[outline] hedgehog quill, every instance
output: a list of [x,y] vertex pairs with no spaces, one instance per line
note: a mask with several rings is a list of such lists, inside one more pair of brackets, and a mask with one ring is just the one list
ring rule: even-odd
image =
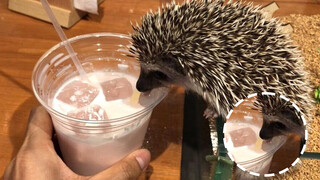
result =
[[[303,66],[302,58],[298,49],[292,43],[289,37],[281,32],[281,23],[275,18],[266,18],[258,7],[237,2],[233,3],[220,0],[216,1],[187,1],[180,5],[173,2],[161,8],[157,12],[145,14],[140,25],[133,26],[132,45],[131,52],[136,55],[141,65],[141,72],[136,86],[138,90],[143,92],[162,86],[167,86],[171,84],[181,85],[187,89],[195,92],[202,96],[208,105],[205,116],[214,118],[220,115],[224,118],[238,101],[253,93],[270,92],[275,92],[288,98],[299,107],[304,115],[308,118],[313,101],[309,93],[312,89]],[[281,128],[274,134],[260,135],[264,139],[283,134],[295,132],[302,136],[301,131],[303,127],[301,122],[288,123],[288,119],[278,113],[279,117],[276,126],[263,126],[267,128]],[[271,112],[280,106],[269,106],[259,105],[263,108],[269,108],[261,112]],[[264,118],[264,123],[270,123],[269,118]],[[281,111],[283,115],[293,111]],[[264,130],[267,134],[273,131]]]

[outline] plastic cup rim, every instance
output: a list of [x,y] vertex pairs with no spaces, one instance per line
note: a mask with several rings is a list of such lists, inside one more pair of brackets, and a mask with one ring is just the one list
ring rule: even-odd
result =
[[[164,87],[153,89],[156,90],[161,91],[162,93],[159,98],[154,101],[153,103],[146,107],[136,112],[129,115],[118,118],[114,118],[106,120],[87,120],[79,119],[72,117],[68,116],[57,111],[52,108],[46,103],[42,100],[42,99],[38,94],[35,86],[36,82],[34,79],[36,75],[36,72],[41,63],[43,63],[45,57],[46,57],[55,50],[60,47],[63,46],[64,41],[55,45],[45,52],[39,59],[35,65],[32,74],[32,89],[35,96],[42,106],[51,113],[62,118],[77,122],[83,123],[98,124],[117,122],[126,121],[126,120],[134,118],[144,114],[150,111],[165,98],[168,93],[168,88]],[[131,39],[128,35],[117,33],[111,33],[105,32],[103,33],[93,33],[80,35],[67,39],[70,43],[80,40],[94,37],[98,38],[99,37],[114,37],[127,39]]]
[[279,144],[272,149],[272,150],[261,156],[259,156],[255,158],[248,160],[240,162],[237,162],[238,164],[243,165],[254,163],[260,163],[261,161],[271,157],[285,142],[287,140],[286,136],[281,136],[283,137],[283,141],[279,142]]

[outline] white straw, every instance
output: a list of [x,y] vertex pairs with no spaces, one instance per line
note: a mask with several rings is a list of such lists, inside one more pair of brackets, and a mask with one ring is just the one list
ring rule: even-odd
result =
[[86,73],[81,65],[79,60],[77,56],[69,42],[67,40],[66,36],[63,31],[56,19],[51,9],[47,0],[41,0],[42,5],[45,10],[55,29],[64,45],[68,52],[80,75],[80,76],[85,77]]

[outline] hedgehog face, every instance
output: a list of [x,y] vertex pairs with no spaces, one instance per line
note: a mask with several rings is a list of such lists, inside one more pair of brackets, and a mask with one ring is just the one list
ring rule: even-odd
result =
[[146,92],[158,87],[167,86],[172,84],[183,85],[186,81],[186,77],[184,71],[183,71],[181,66],[178,62],[173,59],[168,59],[168,57],[164,58],[156,58],[156,60],[151,63],[146,63],[142,60],[140,60],[140,73],[136,86],[137,90],[141,92]]
[[168,85],[170,80],[166,74],[160,70],[153,69],[153,70],[150,69],[143,65],[141,65],[141,68],[139,78],[136,84],[136,87],[138,91],[142,92],[146,92],[158,87],[164,86]]
[[288,114],[280,113],[282,114],[272,115],[263,115],[263,124],[259,134],[260,138],[265,140],[270,139],[276,136],[282,135],[286,135],[290,133],[292,133],[298,135],[302,138],[304,138],[304,134],[305,130],[303,124],[299,122],[299,119],[291,119],[296,117],[294,117]]

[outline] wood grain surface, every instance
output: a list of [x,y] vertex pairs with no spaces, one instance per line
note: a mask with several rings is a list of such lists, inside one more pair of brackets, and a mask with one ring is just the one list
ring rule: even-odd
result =
[[[29,113],[31,108],[39,104],[35,98],[31,89],[31,78],[33,67],[42,54],[60,41],[51,24],[20,14],[11,11],[7,9],[8,4],[8,0],[0,0],[0,95],[1,99],[0,104],[0,177],[2,176],[6,166],[16,154],[23,140]],[[181,88],[173,88],[165,100],[155,108],[147,135],[144,147],[149,148],[152,154],[152,161],[146,173],[142,174],[140,179],[169,180],[175,180],[180,179],[180,170],[181,150],[183,118],[184,90]],[[170,2],[166,0],[105,0],[101,5],[99,9],[100,15],[88,15],[70,29],[65,30],[67,37],[71,37],[82,34],[100,32],[113,32],[126,34],[132,31],[130,22],[139,21],[141,16],[146,13],[149,9],[156,9],[161,3]],[[299,13],[309,15],[320,13],[320,7],[316,1],[308,0],[278,0],[280,8],[275,14],[277,16],[282,16],[294,13]],[[272,2],[268,0],[255,0],[255,4],[260,4],[264,5]]]

